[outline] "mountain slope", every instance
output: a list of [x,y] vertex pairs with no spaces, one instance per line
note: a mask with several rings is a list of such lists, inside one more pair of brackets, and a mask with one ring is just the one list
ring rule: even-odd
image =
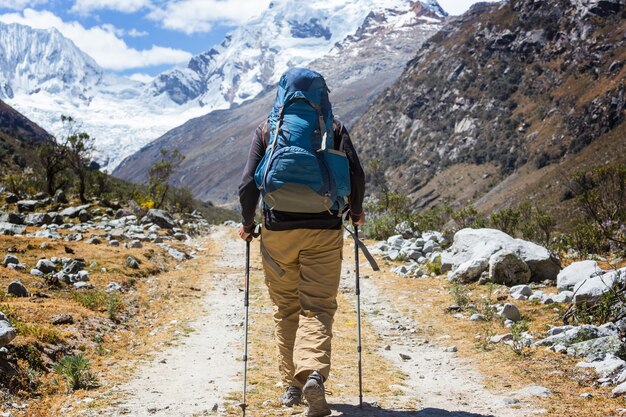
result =
[[[517,0],[499,5],[478,5],[464,16],[453,20],[424,46],[396,83],[383,94],[356,125],[354,132],[365,139],[358,143],[364,159],[381,161],[386,167],[387,178],[395,188],[410,195],[420,208],[446,199],[461,204],[475,202],[484,209],[509,205],[528,198],[559,206],[560,188],[570,172],[586,164],[625,160],[624,146],[626,109],[626,18],[623,1],[611,0],[598,2],[561,0],[554,2]],[[589,145],[601,142],[601,147]]]
[[[398,8],[378,9],[368,14],[360,27],[333,48],[330,53],[311,63],[309,67],[318,70],[327,78],[335,113],[349,126],[363,113],[378,94],[398,77],[408,60],[413,57],[420,44],[435,33],[441,26],[442,16],[433,11],[434,3],[430,2],[427,6],[418,2],[405,4]],[[158,159],[161,148],[178,149],[187,156],[179,171],[175,174],[173,185],[190,188],[196,197],[218,203],[231,203],[235,201],[238,184],[254,130],[267,116],[273,102],[275,91],[272,87],[256,98],[232,109],[216,111],[174,129],[125,160],[113,174],[121,178],[137,181],[143,181],[149,168]]]
[[53,139],[46,131],[4,102],[0,99],[0,160],[1,172],[6,172],[18,169],[22,169],[33,165],[33,160],[37,146],[45,141]]

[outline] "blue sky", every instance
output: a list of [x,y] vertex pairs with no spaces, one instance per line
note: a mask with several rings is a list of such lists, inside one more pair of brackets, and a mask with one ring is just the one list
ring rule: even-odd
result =
[[[205,51],[222,41],[226,33],[267,8],[271,0],[0,0],[0,21],[7,23],[19,23],[42,29],[54,27],[73,41],[81,49],[89,54],[104,68],[138,79],[146,79],[176,65],[185,65],[192,56]],[[475,0],[439,0],[442,7],[452,15],[463,13]]]

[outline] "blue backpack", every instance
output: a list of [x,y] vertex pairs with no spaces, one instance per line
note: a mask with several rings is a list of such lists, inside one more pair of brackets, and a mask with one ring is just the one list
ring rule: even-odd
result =
[[325,81],[319,73],[307,69],[293,68],[284,73],[280,80],[274,106],[269,116],[270,137],[266,152],[255,172],[255,181],[262,194],[265,207],[281,211],[303,213],[315,213],[334,210],[341,212],[345,206],[350,192],[349,162],[344,151],[334,149],[333,114]]

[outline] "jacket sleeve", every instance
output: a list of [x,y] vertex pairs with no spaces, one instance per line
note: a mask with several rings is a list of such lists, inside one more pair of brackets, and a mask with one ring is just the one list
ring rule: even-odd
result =
[[256,129],[249,152],[248,157],[239,188],[239,197],[241,206],[242,220],[246,232],[251,232],[254,225],[256,208],[260,195],[260,191],[257,187],[254,180],[254,174],[257,167],[265,153],[265,148],[262,139],[262,127],[260,126]]
[[338,123],[338,130],[336,133],[336,142],[340,148],[344,150],[348,158],[350,169],[350,179],[351,193],[349,199],[349,207],[352,217],[355,222],[363,211],[363,202],[365,190],[365,175],[361,165],[356,151],[351,140],[349,133],[342,123]]

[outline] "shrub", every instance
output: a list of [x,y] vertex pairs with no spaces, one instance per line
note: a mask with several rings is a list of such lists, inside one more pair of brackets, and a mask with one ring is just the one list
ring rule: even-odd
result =
[[606,244],[610,244],[614,248],[622,251],[626,250],[626,165],[609,165],[592,168],[575,173],[570,182],[569,187],[575,197],[580,208],[587,217],[582,224],[587,233],[597,238],[598,233]]
[[491,226],[513,236],[518,228],[519,226],[521,214],[519,210],[511,209],[505,209],[498,212],[494,213],[490,216],[490,222]]
[[453,282],[449,290],[449,292],[452,297],[454,304],[460,307],[464,307],[468,305],[470,301],[468,294],[470,290],[466,286],[461,284],[457,282]]
[[68,390],[88,389],[97,387],[97,379],[91,372],[89,369],[91,363],[84,355],[80,354],[79,355],[65,356],[54,368],[55,372],[62,376],[68,385]]
[[527,321],[523,320],[514,323],[511,328],[512,340],[511,348],[515,354],[521,355],[525,346],[526,348],[526,341],[524,337],[523,333],[528,331],[529,327]]

